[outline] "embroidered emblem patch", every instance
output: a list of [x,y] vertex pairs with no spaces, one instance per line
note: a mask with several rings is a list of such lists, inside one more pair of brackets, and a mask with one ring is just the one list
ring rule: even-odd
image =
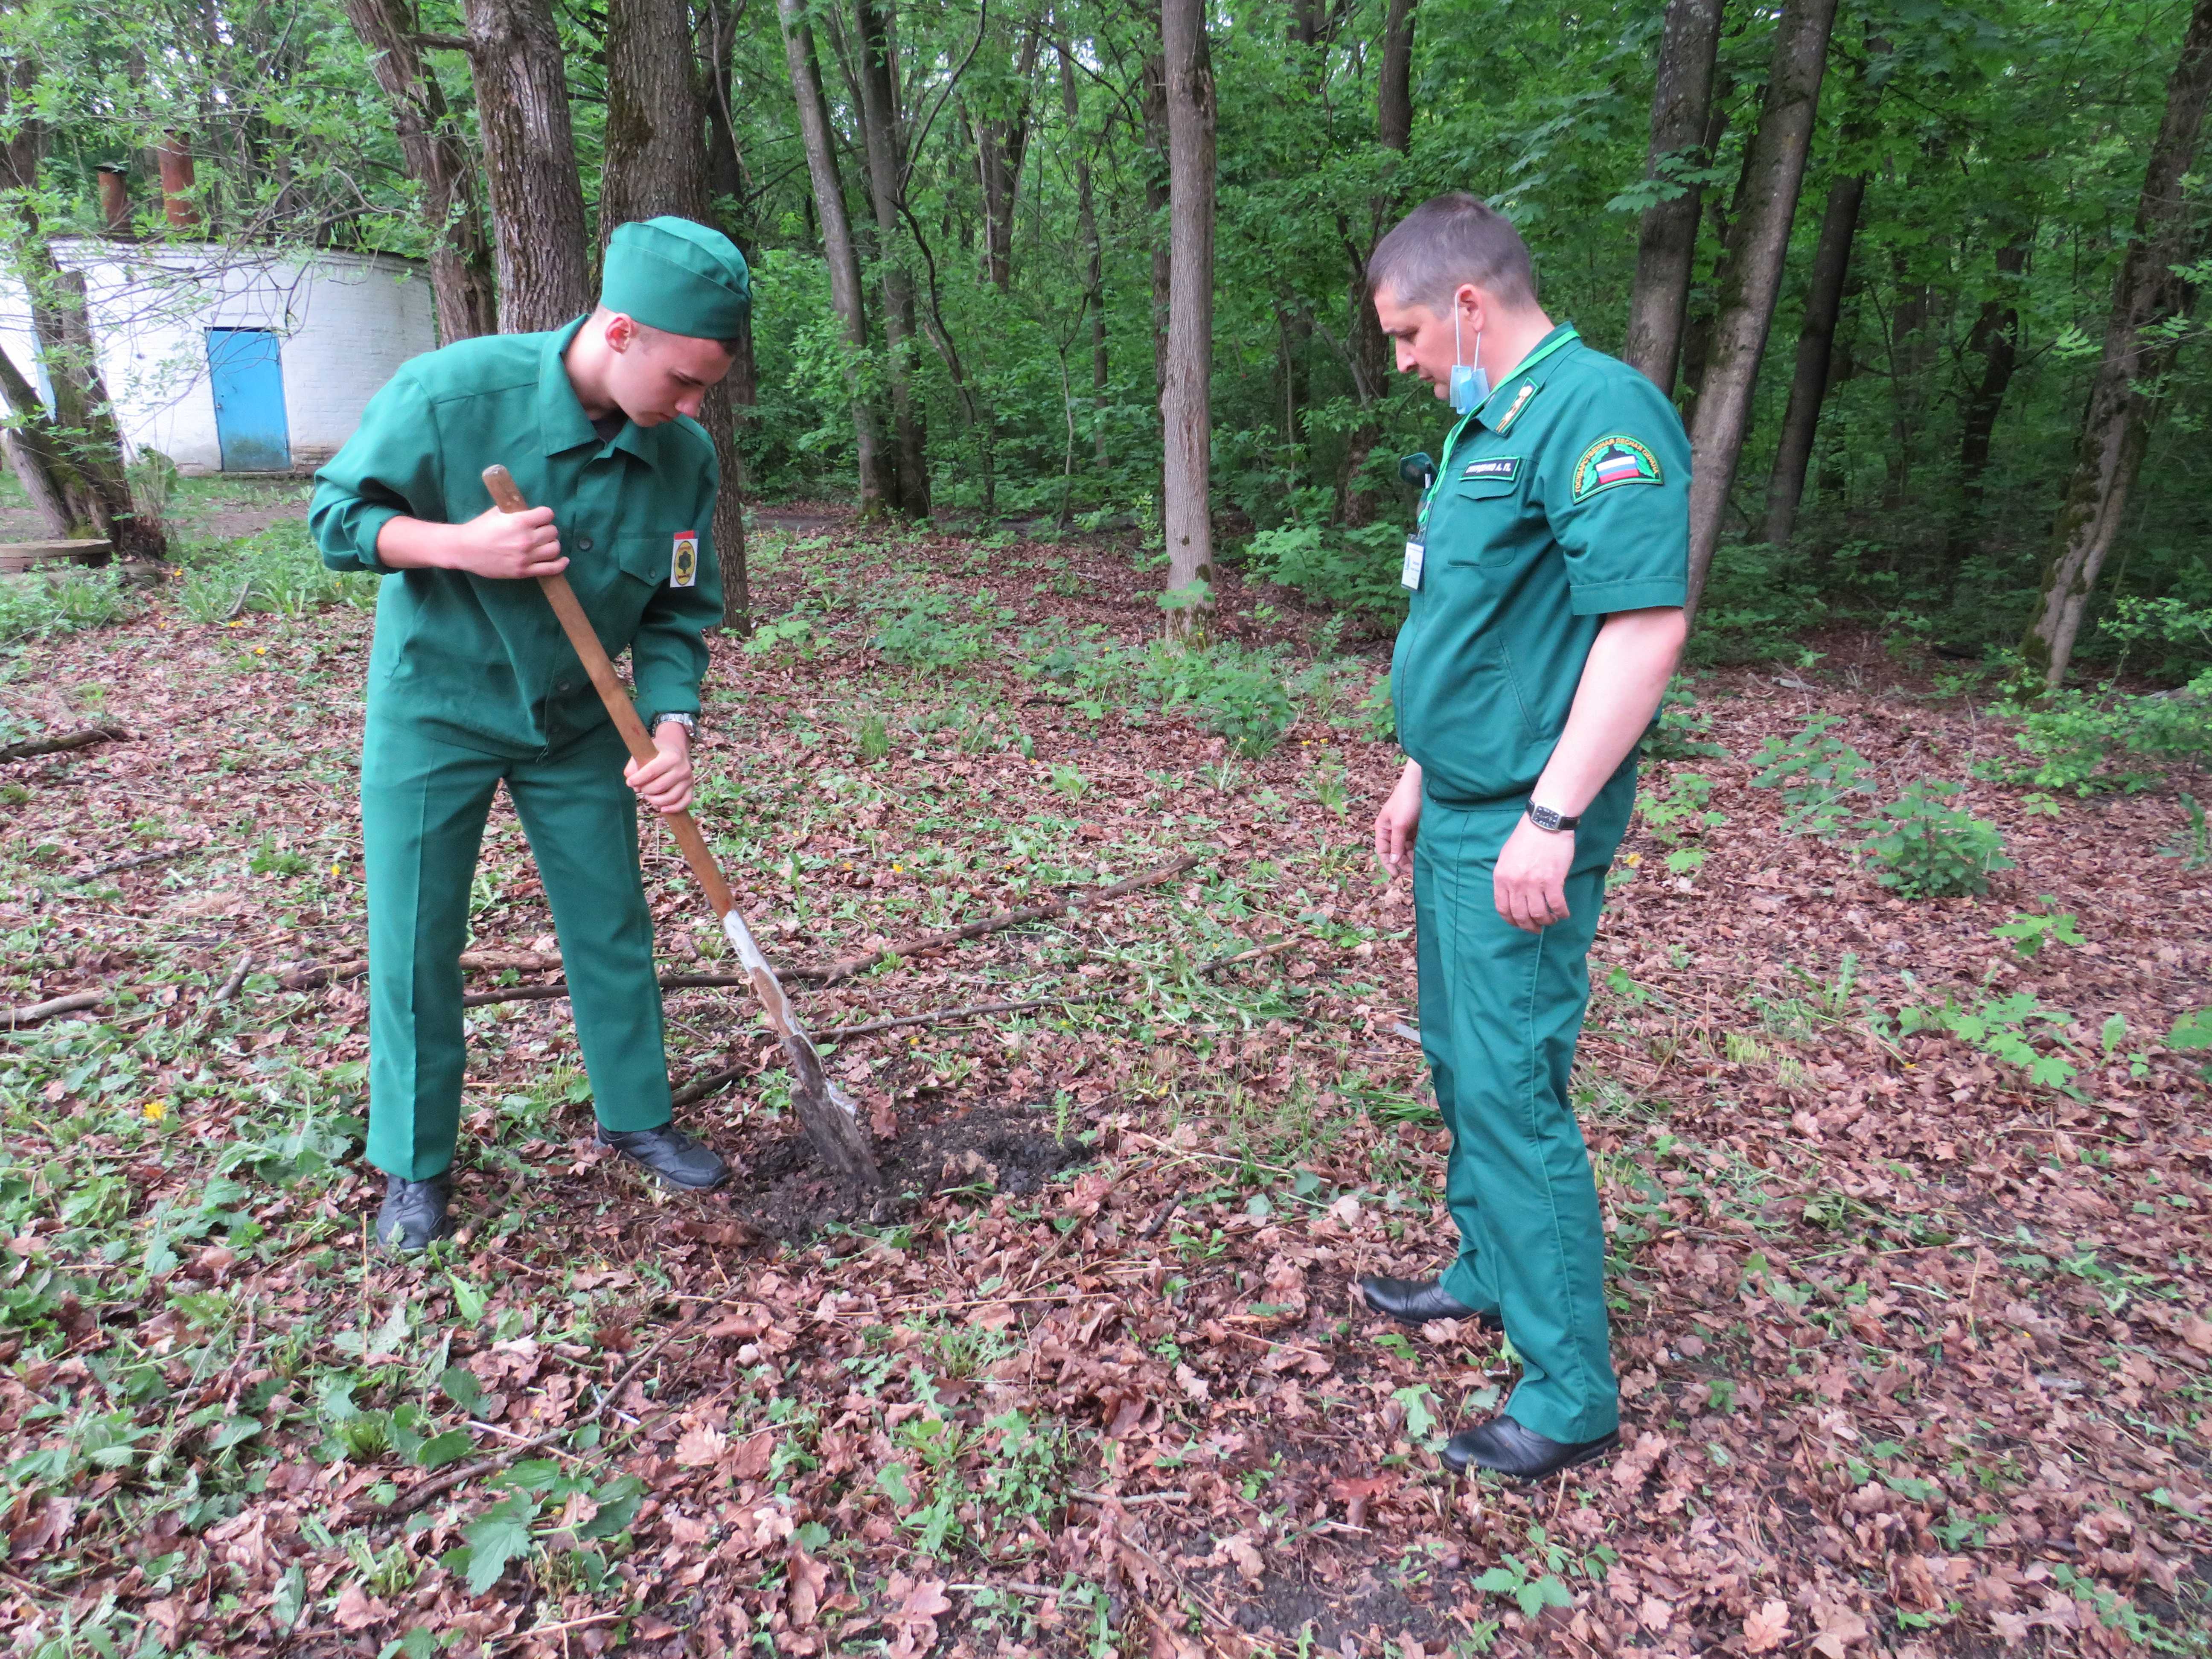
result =
[[1516,477],[1522,457],[1486,457],[1470,461],[1462,473],[1462,482],[1482,479],[1501,479],[1510,481]]
[[1656,457],[1645,445],[1632,437],[1618,434],[1600,440],[1583,452],[1574,470],[1571,501],[1577,503],[1611,488],[1631,484],[1661,484],[1663,472]]
[[676,588],[688,588],[696,586],[698,565],[697,532],[694,530],[677,533],[673,540],[671,572],[669,585]]
[[1493,430],[1501,434],[1507,431],[1539,389],[1535,381],[1528,381],[1523,383],[1512,402],[1504,413],[1493,426]]

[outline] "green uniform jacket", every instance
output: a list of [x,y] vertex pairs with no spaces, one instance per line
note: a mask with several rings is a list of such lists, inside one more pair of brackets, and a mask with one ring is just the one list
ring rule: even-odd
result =
[[1395,646],[1391,684],[1400,743],[1423,769],[1425,793],[1449,805],[1477,805],[1527,797],[1560,738],[1593,641],[1607,613],[1684,605],[1687,576],[1689,446],[1674,405],[1640,373],[1583,344],[1570,324],[1555,328],[1455,432],[1423,507],[1421,575]]
[[611,656],[629,649],[641,713],[696,712],[708,653],[702,635],[722,617],[721,589],[710,533],[719,473],[711,441],[697,423],[681,417],[647,429],[628,422],[609,441],[599,438],[568,381],[562,355],[582,320],[556,331],[471,338],[412,360],[371,400],[357,433],[319,473],[310,522],[327,566],[393,575],[381,588],[368,681],[370,703],[466,747],[520,757],[556,748],[608,720],[605,711],[535,580],[492,580],[442,568],[392,571],[375,556],[378,532],[396,515],[447,524],[465,521],[492,506],[480,473],[494,462],[507,465],[529,502],[553,507],[570,584]]

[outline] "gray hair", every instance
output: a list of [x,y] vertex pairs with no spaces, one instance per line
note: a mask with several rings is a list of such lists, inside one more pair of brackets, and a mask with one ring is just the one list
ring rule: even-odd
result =
[[1453,295],[1462,284],[1473,284],[1510,307],[1534,305],[1537,287],[1530,253],[1519,233],[1510,221],[1470,193],[1455,192],[1434,198],[1413,210],[1379,242],[1366,265],[1366,285],[1370,297],[1387,289],[1399,305],[1421,305],[1441,313],[1450,307]]

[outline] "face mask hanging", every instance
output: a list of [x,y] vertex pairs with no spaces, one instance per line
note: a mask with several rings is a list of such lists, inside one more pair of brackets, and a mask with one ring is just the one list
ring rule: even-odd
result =
[[[1455,334],[1455,362],[1449,382],[1449,401],[1455,412],[1463,416],[1480,407],[1489,397],[1492,388],[1487,373],[1478,362],[1471,365],[1458,362],[1462,354],[1461,312],[1455,295],[1453,301]],[[1481,337],[1479,330],[1475,351],[1479,360]]]

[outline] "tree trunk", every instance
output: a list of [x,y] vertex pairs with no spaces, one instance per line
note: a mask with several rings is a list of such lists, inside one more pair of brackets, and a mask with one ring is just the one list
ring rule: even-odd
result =
[[1808,278],[1803,322],[1796,349],[1796,364],[1768,493],[1765,540],[1778,546],[1790,541],[1802,499],[1832,362],[1833,342],[1860,210],[1868,183],[1864,174],[1851,172],[1836,178],[1830,185]]
[[1166,395],[1170,277],[1170,142],[1164,59],[1148,54],[1140,65],[1140,105],[1146,143],[1145,176],[1146,204],[1151,232],[1152,313],[1157,399]]
[[868,344],[860,268],[844,200],[811,32],[806,20],[806,0],[777,0],[777,9],[830,283],[832,304],[843,325],[844,337],[853,356],[847,372],[854,428],[861,518],[872,519],[889,512],[896,498],[896,484],[874,410],[866,394],[859,368]]
[[[707,140],[707,100],[696,63],[690,12],[687,0],[608,0],[605,42],[607,84],[607,114],[599,204],[601,246],[625,222],[666,214],[708,222],[712,211]],[[726,619],[741,634],[751,630],[742,488],[743,463],[737,447],[730,375],[703,400],[699,418],[715,449],[720,479],[711,532],[724,585]]]
[[369,55],[371,68],[392,109],[405,171],[422,190],[422,215],[434,233],[428,266],[443,343],[490,333],[498,327],[491,253],[475,185],[476,165],[450,115],[439,80],[416,49],[409,9],[398,0],[341,0],[354,30]]
[[[750,259],[755,256],[752,216],[753,191],[736,135],[732,95],[732,56],[744,0],[733,6],[724,0],[707,0],[699,18],[707,37],[703,52],[708,134],[707,173],[713,219]],[[750,326],[738,338],[738,348],[723,387],[732,406],[732,447],[723,477],[741,493],[748,483],[743,453],[733,441],[757,400],[757,369]],[[750,630],[749,600],[741,612],[726,568],[726,604]]]
[[54,397],[51,450],[66,464],[53,477],[72,516],[112,542],[117,556],[128,563],[160,564],[168,557],[166,533],[159,521],[138,513],[130,483],[124,447],[91,332],[84,275],[59,269],[46,242],[32,240],[19,254],[19,265],[30,295],[33,330]]
[[[1163,0],[1162,23],[1170,167],[1170,271],[1167,383],[1161,399],[1164,434],[1164,526],[1170,562],[1168,588],[1172,594],[1212,582],[1213,572],[1210,518],[1210,405],[1216,175],[1216,100],[1205,27],[1205,0]],[[1202,630],[1202,618],[1193,612],[1211,604],[1201,597],[1196,604],[1170,611],[1173,631],[1186,637]]]
[[[1380,505],[1376,491],[1364,487],[1362,475],[1382,433],[1378,407],[1389,391],[1394,356],[1367,291],[1365,264],[1394,216],[1400,195],[1392,188],[1370,198],[1364,244],[1350,248],[1348,344],[1357,363],[1355,392],[1363,417],[1348,434],[1337,478],[1338,517],[1346,526],[1358,526],[1372,523]],[[1409,146],[1412,121],[1411,67],[1417,0],[1391,0],[1386,11],[1376,91],[1376,137],[1378,146],[1403,155]]]
[[884,296],[884,325],[896,453],[893,506],[902,515],[919,521],[930,514],[930,494],[923,416],[911,386],[916,307],[912,279],[901,255],[901,203],[904,191],[906,161],[902,114],[898,103],[898,77],[885,14],[873,0],[853,0],[859,88],[864,143],[862,160],[877,230]]
[[1983,370],[1964,410],[1960,444],[1960,476],[1966,521],[1978,517],[1984,496],[1984,477],[1990,453],[1994,427],[2018,362],[2019,325],[2018,292],[2033,244],[2032,234],[2024,232],[1997,251],[1994,261],[2000,288],[1985,302],[1968,337],[1967,352],[1983,358]]
[[1644,208],[1640,218],[1638,255],[1623,356],[1670,397],[1674,388],[1694,260],[1702,198],[1701,186],[1677,182],[1680,173],[1711,165],[1704,147],[1711,115],[1723,0],[1668,0],[1655,86],[1646,179],[1673,194]]
[[2063,684],[2099,575],[2118,530],[2148,441],[2149,369],[2171,353],[2171,343],[2145,337],[2148,330],[2179,310],[2186,289],[2170,270],[2181,258],[2191,207],[2185,181],[2196,154],[2212,88],[2212,0],[2197,0],[2169,84],[2162,124],[2151,150],[2130,241],[2118,279],[2103,352],[2083,417],[2075,465],[2057,519],[2037,607],[2022,641],[2023,653],[2052,690]]
[[1773,57],[1759,125],[1747,149],[1743,204],[1730,230],[1729,273],[1717,310],[1712,352],[1696,405],[1692,429],[1689,602],[1694,610],[1712,558],[1748,424],[1752,398],[1777,299],[1815,116],[1837,0],[1785,0],[1776,27]]
[[4,352],[0,349],[0,388],[13,422],[0,432],[9,465],[52,536],[57,538],[89,538],[103,535],[95,503],[77,477],[35,387]]
[[496,250],[500,330],[510,333],[555,329],[588,310],[592,300],[587,274],[585,212],[572,133],[562,52],[548,0],[464,0]]
[[1093,447],[1095,465],[1103,468],[1108,459],[1105,420],[1110,369],[1103,290],[1103,245],[1097,218],[1090,156],[1080,130],[1081,110],[1071,44],[1064,38],[1056,42],[1064,116],[1073,151],[1077,186],[1079,229],[1085,256],[1084,302],[1090,323],[1092,360]]
[[1020,178],[1030,132],[1030,100],[1029,93],[1042,43],[1042,32],[1032,25],[1024,36],[1013,72],[1024,88],[1012,111],[1003,117],[977,119],[975,124],[985,222],[984,252],[986,277],[994,287],[1005,293],[1011,282],[1012,246]]

